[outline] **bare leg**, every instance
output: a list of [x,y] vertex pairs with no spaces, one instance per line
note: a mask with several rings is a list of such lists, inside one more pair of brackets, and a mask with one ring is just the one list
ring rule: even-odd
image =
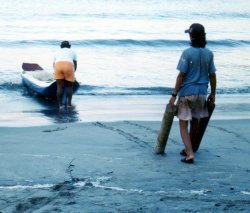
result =
[[63,106],[62,103],[63,90],[64,82],[64,80],[62,79],[58,79],[60,80],[56,80],[57,84],[57,97],[60,110]]
[[67,107],[71,107],[71,102],[73,94],[73,82],[67,81],[66,82],[67,96]]
[[187,156],[186,158],[187,160],[192,159],[194,158],[193,149],[192,151],[192,146],[190,138],[188,131],[188,121],[182,120],[179,121],[180,127],[180,131],[183,142],[185,146],[185,149]]
[[[190,129],[189,134],[191,142],[192,145],[194,143],[194,139],[197,135],[198,131],[198,126],[199,120],[196,118],[192,118],[190,125]],[[194,152],[197,151],[193,149],[196,147],[192,147]]]

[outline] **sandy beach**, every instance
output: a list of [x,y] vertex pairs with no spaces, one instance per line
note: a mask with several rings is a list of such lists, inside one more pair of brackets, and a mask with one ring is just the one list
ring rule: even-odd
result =
[[[1,2],[0,25],[0,53],[1,57],[0,72],[0,213],[156,213],[192,213],[250,212],[250,165],[249,161],[250,145],[250,62],[249,58],[250,46],[250,1],[243,0],[233,1],[217,0],[203,1],[129,0],[123,1],[105,0],[87,1],[14,0]],[[183,52],[190,46],[190,36],[184,32],[193,23],[200,23],[205,27],[207,47],[213,52],[217,78],[216,99],[216,106],[199,150],[195,155],[195,163],[191,165],[182,163],[180,153],[183,147],[179,131],[178,118],[174,118],[165,155],[156,155],[153,151],[166,105],[169,101],[179,72],[176,68]],[[59,110],[57,100],[51,101],[32,92],[24,85],[21,76],[23,63],[37,63],[45,70],[53,73],[55,55],[64,39],[69,41],[77,56],[77,69],[74,77],[81,85],[72,100],[72,108]],[[212,90],[209,85],[208,94]]]
[[179,153],[183,147],[179,133],[178,122],[174,122],[166,149],[166,155],[154,155],[153,148],[161,122],[143,121],[100,122],[78,123],[68,123],[36,127],[0,127],[1,138],[0,143],[0,169],[1,173],[0,182],[0,213],[17,212],[250,212],[250,176],[249,155],[250,149],[249,128],[250,120],[240,120],[211,120],[203,140],[200,149],[196,154],[195,163],[191,165],[187,165],[180,162],[181,157]]

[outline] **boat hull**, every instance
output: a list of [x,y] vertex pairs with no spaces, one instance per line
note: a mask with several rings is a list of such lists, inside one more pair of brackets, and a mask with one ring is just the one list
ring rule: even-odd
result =
[[[57,100],[57,87],[56,82],[55,80],[51,82],[44,82],[37,79],[33,77],[29,73],[29,71],[25,71],[25,72],[21,74],[22,78],[23,85],[27,87],[31,92],[43,97],[47,99],[56,100]],[[76,81],[75,80],[73,87],[73,94],[76,93],[79,88],[79,83]],[[64,89],[64,97],[66,94],[66,89]],[[30,72],[34,72],[36,71],[32,71]]]

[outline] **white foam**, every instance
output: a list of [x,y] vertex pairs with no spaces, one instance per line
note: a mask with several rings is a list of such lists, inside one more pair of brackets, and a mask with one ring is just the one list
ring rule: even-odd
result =
[[250,191],[241,191],[242,194],[246,195],[250,195]]
[[50,188],[54,186],[54,184],[37,184],[33,185],[22,185],[6,186],[0,186],[0,189],[7,189],[11,190],[22,189],[37,189]]

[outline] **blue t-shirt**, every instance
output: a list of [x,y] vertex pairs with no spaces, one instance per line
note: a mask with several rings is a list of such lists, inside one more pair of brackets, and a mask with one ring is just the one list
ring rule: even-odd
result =
[[199,48],[191,47],[185,50],[184,50],[179,61],[177,68],[180,72],[185,74],[185,77],[178,93],[178,96],[186,96],[203,94],[206,95],[209,82],[209,74],[211,73],[215,73],[216,69],[214,63],[213,57],[213,53],[207,48]]

